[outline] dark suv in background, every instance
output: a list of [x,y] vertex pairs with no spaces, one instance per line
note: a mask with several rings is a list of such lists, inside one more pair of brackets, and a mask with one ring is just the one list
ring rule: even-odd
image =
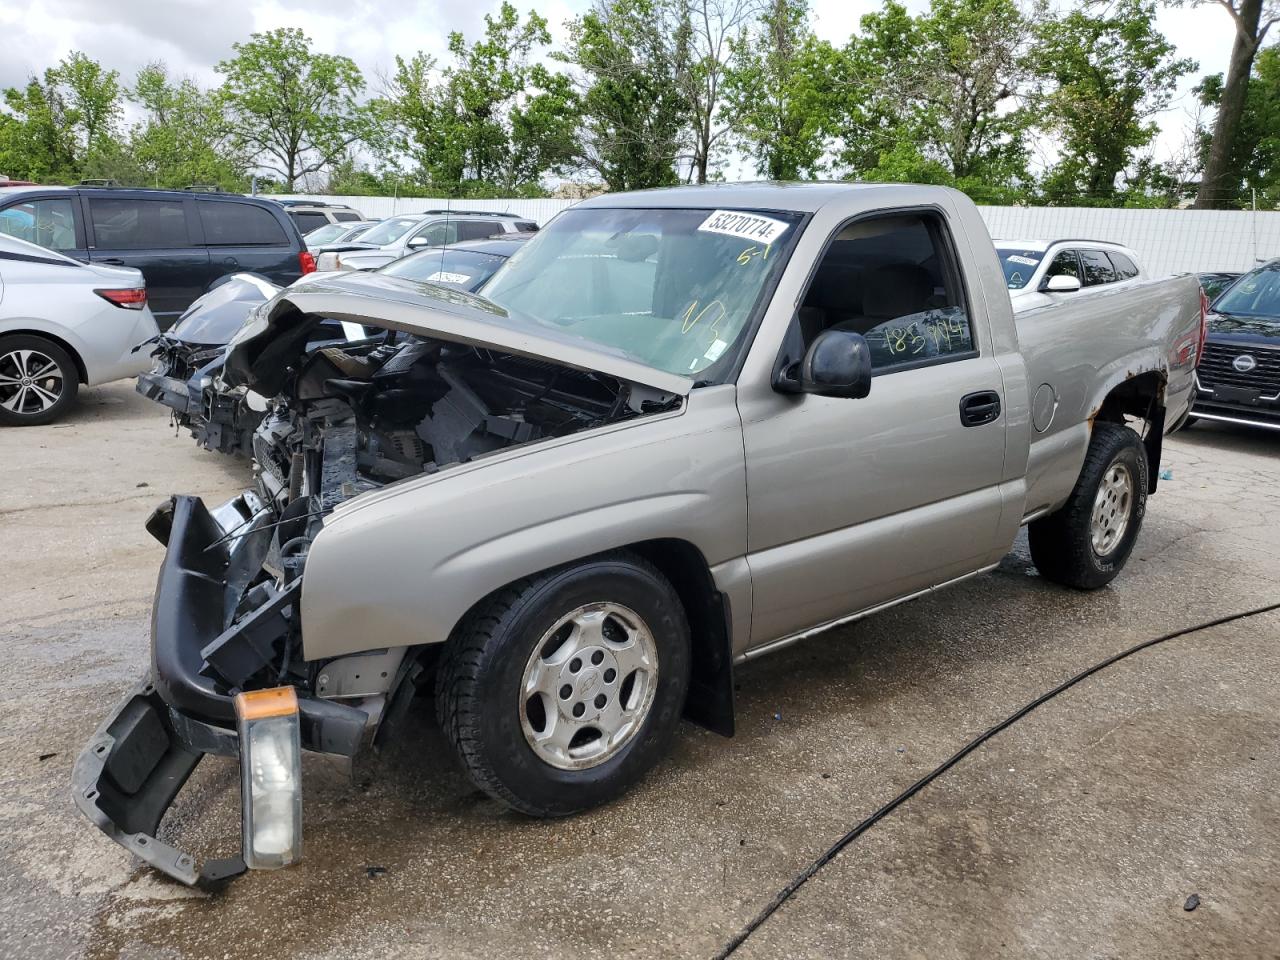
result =
[[86,186],[77,187],[0,187],[0,231],[84,261],[139,268],[146,280],[149,304],[161,329],[166,329],[219,278],[230,273],[252,272],[283,286],[315,268],[314,261],[284,208],[271,201],[231,194]]

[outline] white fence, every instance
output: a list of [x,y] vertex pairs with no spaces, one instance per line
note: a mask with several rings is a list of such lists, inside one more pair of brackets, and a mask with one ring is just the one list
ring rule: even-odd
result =
[[[1027,207],[980,207],[980,211],[994,237],[1013,239],[1081,238],[1119,242],[1134,248],[1150,275],[1225,270],[1244,271],[1258,262],[1280,256],[1280,212],[1169,210]],[[380,218],[397,214],[449,208],[513,213],[543,224],[576,201],[552,199],[451,200],[439,198],[395,198],[347,196],[314,196],[317,200],[349,204],[366,216]]]

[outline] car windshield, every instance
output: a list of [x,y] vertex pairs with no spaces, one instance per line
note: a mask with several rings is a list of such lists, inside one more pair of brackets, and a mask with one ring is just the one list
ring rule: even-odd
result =
[[368,232],[374,227],[378,225],[377,221],[362,223],[353,226],[349,224],[343,224],[344,232],[336,238],[340,241],[350,241],[359,238]]
[[504,255],[476,251],[442,248],[421,251],[395,261],[381,268],[377,272],[387,275],[445,286],[470,292],[474,290],[496,272],[507,259]]
[[718,380],[744,345],[745,335],[764,289],[776,277],[797,234],[800,214],[708,209],[589,209],[566,210],[526,243],[481,291],[483,296],[510,311],[512,320],[552,328],[622,353],[657,369],[702,380]]
[[395,217],[383,221],[371,229],[361,237],[361,242],[381,246],[396,241],[421,221],[419,217]]
[[1213,309],[1218,313],[1230,316],[1241,316],[1268,319],[1280,324],[1280,264],[1270,264],[1242,277],[1213,303]]
[[1014,290],[1024,288],[1030,280],[1044,257],[1044,251],[1018,248],[997,246],[997,253],[1000,259],[1008,289]]
[[305,235],[304,239],[310,244],[324,243],[342,236],[347,229],[345,224],[331,223],[311,231]]

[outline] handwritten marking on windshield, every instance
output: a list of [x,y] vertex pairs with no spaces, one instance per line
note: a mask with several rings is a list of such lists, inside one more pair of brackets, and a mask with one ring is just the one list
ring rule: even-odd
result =
[[694,311],[698,309],[699,301],[693,300],[682,316],[682,334],[688,334],[703,318],[714,307],[719,307],[719,312],[710,324],[712,333],[718,334],[718,325],[727,312],[723,303],[717,299],[711,301],[695,315]]

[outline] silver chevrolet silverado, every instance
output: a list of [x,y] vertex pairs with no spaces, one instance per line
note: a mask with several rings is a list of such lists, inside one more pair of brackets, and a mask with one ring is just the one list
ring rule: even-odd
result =
[[[1143,280],[1013,315],[1002,267],[974,205],[960,193],[938,187],[834,184],[711,186],[603,196],[566,210],[522,249],[475,295],[383,275],[341,277],[285,290],[262,306],[232,342],[223,377],[264,413],[254,438],[256,488],[213,510],[194,497],[174,496],[147,523],[167,548],[154,601],[151,669],[94,735],[74,768],[75,800],[96,825],[150,863],[186,883],[212,883],[246,868],[286,865],[301,856],[300,751],[351,759],[399,724],[415,690],[433,690],[442,727],[471,778],[489,794],[530,815],[566,815],[615,798],[665,754],[681,716],[732,735],[734,664],[994,567],[1027,523],[1033,559],[1044,577],[1077,589],[1101,588],[1121,571],[1157,481],[1163,435],[1186,417],[1205,326],[1196,279]],[[244,831],[240,855],[203,863],[156,837],[161,817],[205,753],[240,758]],[[308,348],[316,325],[337,320],[375,331],[342,344]]]

